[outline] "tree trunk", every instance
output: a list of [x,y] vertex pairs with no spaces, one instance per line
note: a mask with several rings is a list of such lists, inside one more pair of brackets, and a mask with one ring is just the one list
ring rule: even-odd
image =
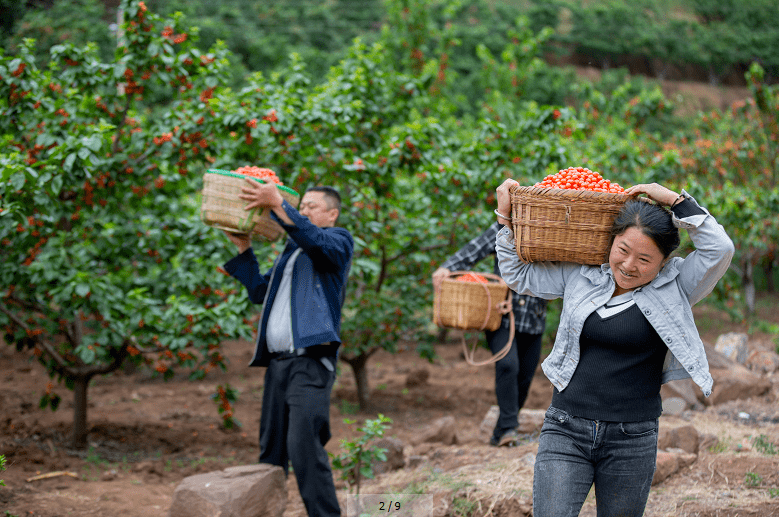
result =
[[79,375],[74,377],[74,413],[71,446],[75,449],[81,450],[87,448],[87,438],[88,434],[87,423],[87,391],[92,375]]
[[365,353],[349,358],[343,358],[352,368],[356,385],[359,407],[361,411],[367,410],[370,395],[370,391],[368,377],[367,363],[370,355]]
[[773,276],[774,274],[774,257],[772,253],[767,257],[764,269],[766,277],[767,285],[767,292],[771,293],[775,293],[775,285]]
[[742,284],[744,288],[746,308],[746,314],[748,318],[755,314],[755,299],[754,266],[752,260],[751,253],[744,262]]

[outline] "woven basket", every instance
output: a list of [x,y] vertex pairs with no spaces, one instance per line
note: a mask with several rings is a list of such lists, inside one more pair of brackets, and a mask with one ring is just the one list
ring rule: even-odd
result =
[[503,280],[496,275],[485,273],[478,273],[489,280],[489,283],[458,281],[453,278],[457,276],[467,274],[467,271],[451,272],[449,277],[442,280],[439,288],[435,289],[434,296],[434,323],[441,327],[465,330],[496,330],[500,327],[501,319],[510,309],[510,299],[506,302],[509,289]]
[[524,262],[560,261],[591,265],[600,265],[607,261],[606,255],[610,240],[611,227],[616,216],[631,195],[573,190],[515,186],[510,189],[512,205],[512,224],[514,231],[518,257]]
[[[273,241],[279,238],[283,232],[283,228],[270,217],[270,207],[258,208],[249,211],[243,210],[247,202],[239,198],[246,176],[218,169],[211,169],[204,174],[201,207],[201,218],[207,225],[232,232],[251,234],[267,241]],[[299,202],[299,195],[293,190],[284,186],[277,186],[284,199],[296,208]],[[249,177],[251,179],[264,183],[261,179]]]

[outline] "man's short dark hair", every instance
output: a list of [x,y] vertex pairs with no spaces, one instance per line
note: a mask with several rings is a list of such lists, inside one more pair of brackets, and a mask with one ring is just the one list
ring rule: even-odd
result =
[[328,208],[329,209],[337,208],[340,215],[342,202],[341,197],[338,191],[334,187],[328,186],[314,186],[309,188],[304,192],[323,192]]

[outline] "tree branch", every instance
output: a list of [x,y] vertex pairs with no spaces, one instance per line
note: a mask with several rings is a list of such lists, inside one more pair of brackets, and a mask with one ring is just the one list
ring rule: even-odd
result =
[[[72,370],[65,360],[52,344],[36,336],[32,336],[31,338],[36,344],[41,346],[52,358],[56,364],[55,370],[61,373],[71,372]],[[7,309],[4,304],[0,306],[0,310],[10,318],[15,324],[29,333],[30,329],[18,316]]]

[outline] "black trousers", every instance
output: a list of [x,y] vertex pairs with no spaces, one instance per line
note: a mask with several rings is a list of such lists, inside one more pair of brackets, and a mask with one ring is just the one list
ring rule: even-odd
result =
[[[330,395],[336,374],[327,368],[318,357],[301,356],[287,359],[272,359],[266,371],[260,425],[260,462],[281,466],[286,474],[291,462],[300,492],[309,517],[341,516],[328,456],[324,446],[331,437],[329,418]],[[329,359],[334,367],[334,359]]]
[[[499,411],[499,417],[493,435],[498,439],[505,431],[518,427],[518,414],[525,402],[539,361],[543,334],[516,333],[509,353],[502,359],[495,364],[495,388]],[[493,354],[498,352],[506,345],[509,335],[509,329],[501,327],[495,331],[485,331],[488,344]]]

